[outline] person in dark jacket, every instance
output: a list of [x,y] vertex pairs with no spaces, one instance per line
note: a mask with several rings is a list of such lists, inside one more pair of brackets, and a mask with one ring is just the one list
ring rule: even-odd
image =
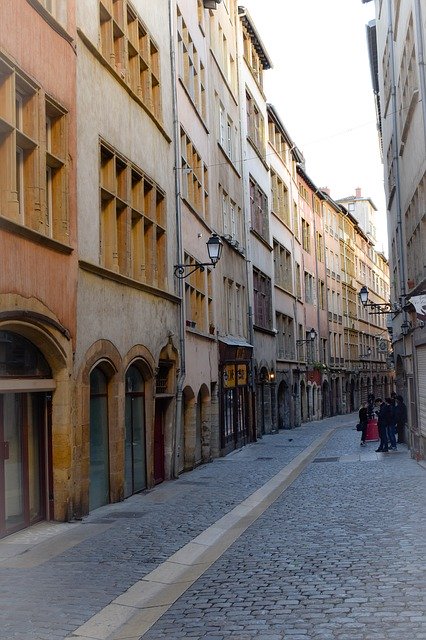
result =
[[395,416],[395,420],[397,435],[397,443],[404,443],[404,430],[407,419],[407,408],[401,395],[396,396]]
[[381,398],[377,398],[375,402],[377,416],[378,422],[378,427],[380,442],[378,449],[376,449],[376,452],[389,452],[388,444],[387,427],[389,416],[388,405]]
[[385,398],[386,408],[386,419],[387,439],[391,450],[396,452],[397,448],[395,430],[396,421],[395,416],[395,407],[392,398]]
[[363,403],[360,408],[359,411],[359,423],[361,426],[361,440],[360,445],[363,446],[365,445],[366,436],[368,419],[368,407],[367,403]]

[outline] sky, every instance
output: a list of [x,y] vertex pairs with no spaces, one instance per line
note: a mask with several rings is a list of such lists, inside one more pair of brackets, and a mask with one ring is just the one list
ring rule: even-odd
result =
[[363,197],[370,197],[378,210],[377,221],[378,250],[387,250],[386,216],[383,174],[376,123],[376,114],[372,88],[366,37],[366,24],[374,18],[374,2],[364,4],[359,0],[239,0],[248,11],[274,67],[264,73],[264,88],[267,100],[274,105],[291,137],[305,157],[307,174],[318,187],[329,187],[332,199],[354,195],[357,187],[361,188]]

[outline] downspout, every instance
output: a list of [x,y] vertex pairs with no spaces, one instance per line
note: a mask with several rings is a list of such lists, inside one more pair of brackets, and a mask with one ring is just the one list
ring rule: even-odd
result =
[[415,12],[417,36],[418,65],[419,69],[420,89],[420,100],[422,107],[424,136],[425,140],[425,148],[426,146],[426,75],[424,53],[424,43],[422,27],[423,24],[421,6],[420,0],[415,0],[414,4],[415,8]]
[[247,198],[246,195],[246,181],[247,175],[245,167],[245,160],[243,157],[243,153],[246,148],[242,125],[244,113],[241,113],[244,107],[245,103],[242,98],[244,88],[240,82],[242,58],[239,44],[240,40],[241,17],[245,15],[245,9],[236,5],[235,9],[234,18],[236,29],[237,77],[237,83],[240,93],[239,97],[240,111],[240,155],[242,182],[243,186],[242,193],[243,229],[246,251],[245,266],[246,270],[247,292],[247,311],[249,342],[252,346],[252,355],[250,361],[250,374],[249,378],[250,386],[250,400],[252,420],[252,433],[253,441],[257,441],[258,436],[257,429],[256,402],[256,387],[254,365],[254,352],[255,346],[254,342],[253,309],[251,297],[251,292],[253,291],[252,280],[250,241],[250,235],[248,227],[248,222],[249,216],[246,209]]
[[[178,113],[177,88],[176,61],[173,15],[173,0],[169,0],[169,17],[170,55],[172,90],[173,131],[174,155],[175,189],[176,224],[176,264],[183,264],[183,246],[181,222],[181,180],[179,143],[180,137]],[[180,299],[179,318],[179,341],[180,365],[177,378],[174,440],[172,448],[171,478],[177,478],[179,471],[179,459],[182,428],[182,402],[183,388],[186,372],[185,333],[185,307],[183,294],[184,286],[182,279],[177,279],[177,291]]]

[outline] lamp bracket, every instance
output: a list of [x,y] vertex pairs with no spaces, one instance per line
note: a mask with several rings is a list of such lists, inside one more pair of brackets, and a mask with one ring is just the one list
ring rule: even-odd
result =
[[[206,269],[204,268],[210,266],[215,268],[216,264],[211,262],[207,263],[198,263],[194,265],[178,264],[174,266],[174,274],[176,278],[180,279],[184,279],[188,277],[196,271],[199,270],[202,272]],[[190,270],[185,273],[186,269],[190,269]]]

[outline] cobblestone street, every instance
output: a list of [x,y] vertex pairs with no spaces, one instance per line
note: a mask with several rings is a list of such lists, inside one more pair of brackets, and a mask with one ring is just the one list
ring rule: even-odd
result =
[[[70,638],[169,640],[192,639],[219,640],[231,638],[239,640],[324,639],[357,640],[426,638],[426,541],[426,469],[412,460],[405,446],[390,454],[376,454],[374,441],[361,450],[354,416],[340,416],[269,436],[228,456],[119,504],[98,509],[80,523],[45,524],[0,541],[0,639],[47,640]],[[259,516],[211,566],[191,580],[166,606],[151,606],[152,621],[142,629],[136,619],[119,621],[120,601],[132,587],[169,564],[167,560],[233,510],[246,501],[325,435],[331,439],[313,454],[306,467],[290,486],[281,488]],[[88,626],[92,617],[107,621],[104,628]],[[113,601],[118,613],[107,620]],[[153,605],[164,605],[160,597]]]
[[[346,429],[337,433],[313,463],[283,495],[197,583],[144,636],[144,640],[174,639],[241,640],[257,639],[276,640],[287,638],[294,640],[326,639],[355,640],[426,638],[426,547],[424,533],[426,529],[425,472],[407,456],[405,450],[379,459],[369,455],[360,461],[349,455],[358,444],[352,430]],[[367,451],[374,451],[375,443],[369,443]]]

